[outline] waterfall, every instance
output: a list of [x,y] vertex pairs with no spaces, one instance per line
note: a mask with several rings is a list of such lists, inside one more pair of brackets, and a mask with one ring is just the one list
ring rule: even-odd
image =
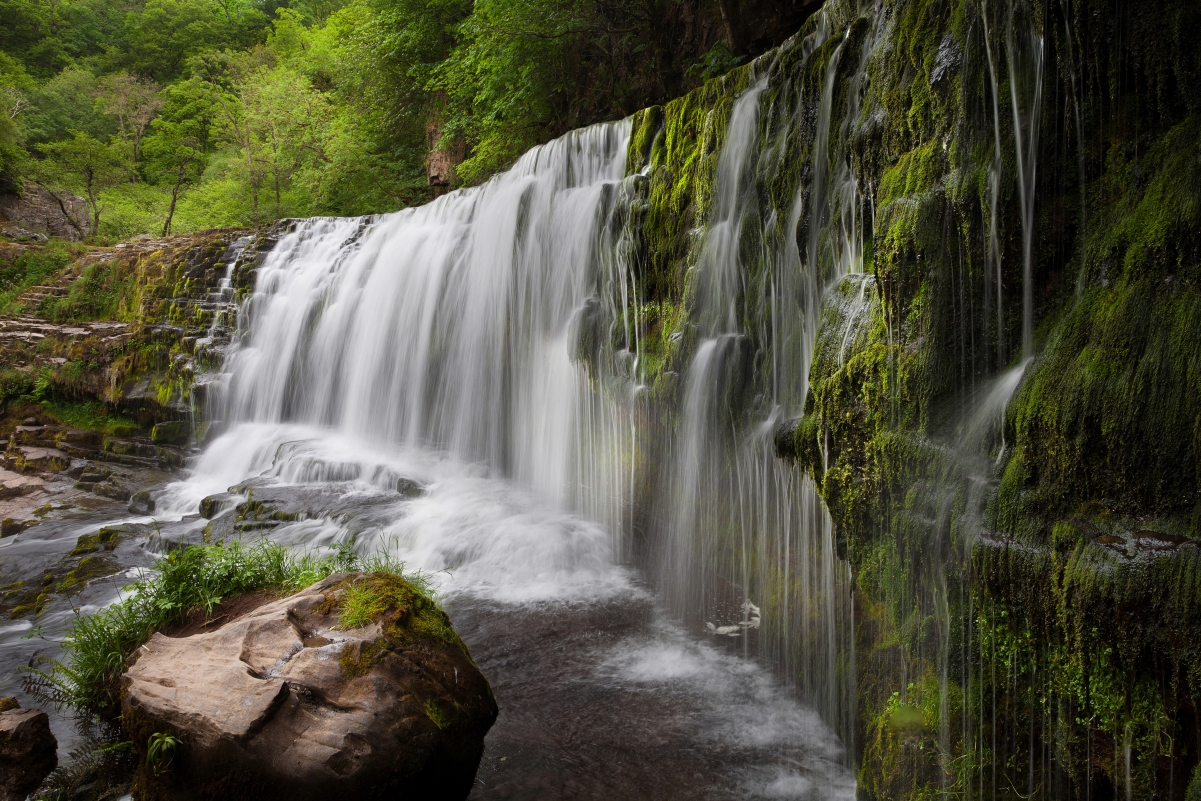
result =
[[1044,38],[1034,18],[1022,19],[1015,0],[1010,0],[1008,24],[1006,28],[1006,47],[1017,166],[1023,249],[1023,311],[1022,340],[1023,358],[1033,356],[1033,249],[1035,186],[1037,174],[1039,119],[1041,113],[1044,73]]
[[627,273],[613,260],[609,222],[623,173],[628,123],[579,130],[526,155],[513,169],[477,190],[452,193],[430,204],[381,218],[308,220],[298,224],[267,257],[242,320],[242,345],[230,358],[231,383],[220,414],[227,420],[322,426],[377,443],[435,449],[497,470],[565,509],[578,510],[617,533],[622,502],[623,414],[611,397],[597,391],[576,355],[608,334],[597,326],[625,313]]
[[[705,624],[714,635],[740,638],[746,651],[751,641],[846,738],[853,729],[854,680],[849,568],[838,558],[832,521],[812,481],[776,455],[773,434],[781,423],[803,412],[823,299],[847,275],[860,269],[863,251],[862,198],[844,150],[853,135],[870,47],[863,46],[847,82],[846,107],[834,109],[836,82],[849,32],[826,63],[815,97],[788,82],[775,67],[791,47],[805,60],[828,39],[830,27],[824,14],[808,37],[785,46],[774,62],[759,64],[750,86],[735,100],[716,172],[714,210],[689,284],[698,340],[684,380],[676,430],[664,450],[674,454],[663,483],[671,489],[658,503],[663,537],[657,567],[669,605],[679,618]],[[763,205],[764,188],[788,174],[784,154],[791,138],[811,140],[809,179],[792,184],[793,202],[784,210]],[[762,109],[769,86],[787,102]],[[804,115],[816,105],[816,121]],[[805,233],[803,255],[797,236]]]
[[[160,508],[193,513],[200,498],[227,491],[297,501],[301,519],[271,530],[273,540],[299,547],[386,548],[429,576],[451,602],[457,625],[471,626],[481,617],[557,626],[564,643],[592,637],[573,631],[594,603],[632,632],[629,640],[596,653],[597,666],[577,681],[644,683],[680,676],[671,693],[721,686],[721,696],[687,703],[755,766],[737,780],[779,797],[810,797],[819,774],[820,797],[849,797],[854,785],[846,766],[853,714],[849,568],[836,555],[832,522],[810,480],[775,454],[774,434],[784,410],[749,387],[756,346],[746,332],[744,266],[736,257],[742,228],[757,219],[759,104],[766,78],[741,96],[715,182],[720,196],[695,278],[696,320],[705,322],[676,409],[655,409],[639,366],[636,232],[629,227],[639,179],[625,174],[630,122],[592,126],[535,149],[481,187],[452,192],[425,206],[378,217],[295,221],[258,267],[255,290],[244,301],[222,380],[211,383],[209,412],[226,430],[199,457],[192,477],[159,496]],[[777,232],[771,234],[774,277],[753,304],[768,303],[802,263]],[[665,545],[660,563],[648,566],[631,541],[642,533]],[[778,385],[805,386],[794,365],[782,365]],[[661,488],[647,509],[634,509],[646,485]],[[668,621],[645,630],[643,603]],[[807,352],[813,343],[800,335],[788,347]],[[648,599],[640,575],[645,575],[662,603]],[[685,630],[701,642],[681,645]],[[817,309],[819,296],[798,299]]]

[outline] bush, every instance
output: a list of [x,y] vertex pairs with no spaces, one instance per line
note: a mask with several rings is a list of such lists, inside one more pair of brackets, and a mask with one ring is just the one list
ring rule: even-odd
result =
[[[64,658],[53,661],[47,669],[27,668],[25,691],[38,700],[85,715],[111,719],[120,712],[120,678],[128,657],[160,628],[183,619],[191,610],[200,609],[207,615],[225,598],[263,589],[277,591],[281,596],[302,589],[336,572],[363,570],[401,576],[405,564],[385,553],[362,559],[347,545],[328,556],[299,555],[265,539],[249,546],[238,542],[200,545],[174,550],[157,561],[152,573],[127,587],[131,594],[124,600],[94,614],[77,616],[64,642]],[[427,602],[433,603],[424,576],[404,576]]]
[[27,250],[11,263],[0,262],[0,314],[12,314],[14,302],[26,289],[40,284],[70,263],[74,257],[72,246],[63,240],[52,240],[44,248]]

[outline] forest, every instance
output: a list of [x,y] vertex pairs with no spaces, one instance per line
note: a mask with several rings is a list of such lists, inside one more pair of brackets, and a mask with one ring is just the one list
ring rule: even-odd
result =
[[673,97],[755,55],[796,30],[804,3],[747,3],[707,0],[150,0],[130,4],[110,0],[0,0],[0,192],[18,194],[26,181],[86,198],[93,237],[110,242],[141,234],[163,235],[217,227],[256,225],[284,217],[378,213],[424,202],[449,187],[476,184],[509,165],[529,147],[582,125],[627,116],[639,108]]

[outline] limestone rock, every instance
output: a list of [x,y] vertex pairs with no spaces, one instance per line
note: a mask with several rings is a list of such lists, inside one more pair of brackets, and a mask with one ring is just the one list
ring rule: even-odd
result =
[[27,181],[21,195],[0,194],[0,218],[22,228],[68,239],[74,241],[83,241],[91,232],[91,214],[86,199],[71,194],[53,193],[41,186]]
[[57,741],[50,729],[48,715],[39,709],[19,708],[11,698],[0,699],[0,734],[0,801],[23,801],[57,765]]
[[151,441],[157,444],[180,445],[186,444],[192,436],[192,425],[186,421],[169,421],[156,424],[153,428],[151,434]]
[[[483,738],[498,713],[491,691],[442,612],[421,600],[403,581],[383,574],[338,574],[292,596],[264,605],[216,629],[179,639],[156,634],[138,653],[123,679],[123,724],[143,756],[134,799],[207,797],[273,799],[383,798],[464,799],[470,791],[482,752]],[[158,733],[179,739],[167,766],[159,759],[159,775],[145,765],[149,742]],[[342,625],[348,599],[365,595],[386,599],[373,616],[352,620],[355,629]]]
[[156,504],[149,490],[143,490],[133,494],[130,500],[128,511],[135,514],[142,515],[146,515],[153,514],[156,508]]
[[57,472],[69,468],[71,460],[68,455],[54,448],[15,446],[10,445],[4,459],[7,465],[16,472],[23,473],[46,472]]

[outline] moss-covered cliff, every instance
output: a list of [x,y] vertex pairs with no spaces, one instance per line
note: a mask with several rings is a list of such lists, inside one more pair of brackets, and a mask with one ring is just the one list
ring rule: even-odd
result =
[[[717,158],[738,92],[761,81],[753,220],[743,220],[740,249],[743,331],[754,343],[757,385],[766,388],[781,358],[796,362],[809,387],[781,401],[795,417],[776,438],[781,454],[814,479],[837,526],[839,547],[854,569],[859,713],[857,752],[862,792],[868,797],[991,796],[1184,798],[1201,748],[1194,699],[1201,686],[1201,530],[1201,286],[1201,7],[1187,1],[988,3],[971,0],[896,0],[860,4],[830,0],[792,45],[675,102],[636,115],[629,157],[639,234],[638,269],[646,301],[642,362],[654,387],[674,387],[694,345],[698,308],[692,279],[714,203]],[[785,301],[757,290],[792,254],[813,283]],[[785,315],[814,326],[811,353],[780,353]]]
[[222,287],[236,264],[251,264],[274,241],[268,236],[250,236],[246,230],[220,230],[169,238],[136,240],[113,247],[63,251],[54,244],[26,249],[12,262],[14,296],[7,300],[7,315],[0,320],[0,385],[7,414],[17,420],[29,414],[44,414],[74,426],[123,435],[154,429],[163,441],[179,444],[190,437],[194,413],[204,398],[194,391],[194,376],[220,360],[218,347],[229,338],[234,287]]

